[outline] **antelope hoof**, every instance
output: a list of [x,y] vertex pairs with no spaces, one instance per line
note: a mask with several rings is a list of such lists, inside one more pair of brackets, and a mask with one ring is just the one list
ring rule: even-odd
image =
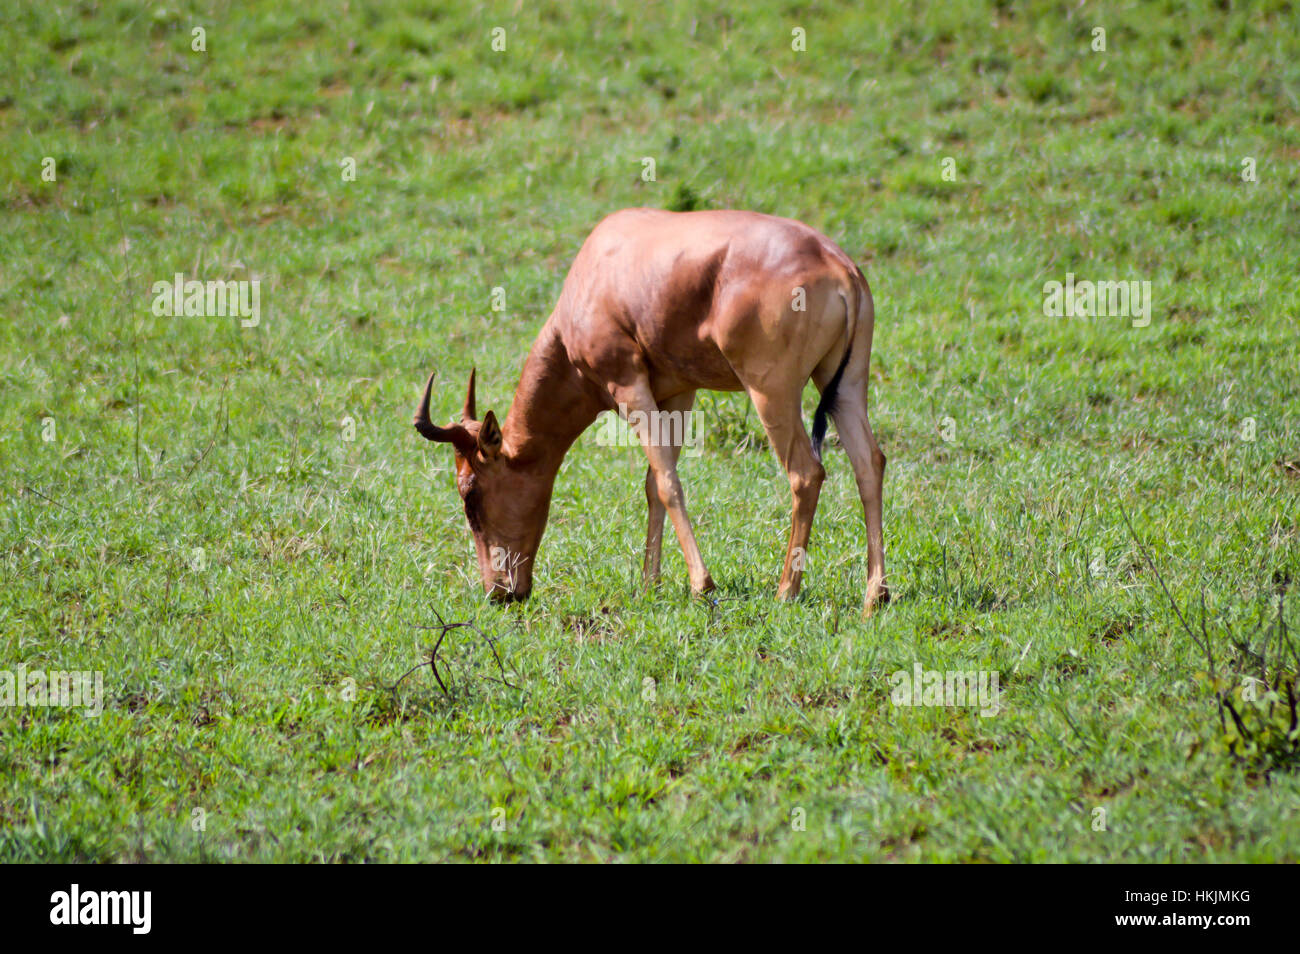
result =
[[874,584],[869,584],[862,615],[864,619],[869,618],[875,608],[890,603],[891,595],[887,585],[882,581]]
[[698,596],[711,592],[716,589],[714,582],[710,576],[706,574],[702,584],[698,586],[692,585],[692,591],[693,595]]

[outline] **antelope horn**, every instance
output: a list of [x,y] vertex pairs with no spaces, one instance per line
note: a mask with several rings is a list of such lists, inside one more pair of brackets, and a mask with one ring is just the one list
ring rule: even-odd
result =
[[465,402],[462,411],[461,418],[463,423],[477,420],[476,409],[475,382],[476,372],[476,368],[471,370]]
[[429,414],[432,387],[436,371],[430,375],[413,420],[414,428],[429,441],[451,443],[464,456],[469,456],[476,446],[475,440],[463,426],[459,425],[443,428],[432,423]]

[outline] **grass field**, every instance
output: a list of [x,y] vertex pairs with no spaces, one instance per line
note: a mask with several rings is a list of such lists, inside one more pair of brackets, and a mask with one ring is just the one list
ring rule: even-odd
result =
[[[1291,2],[770,4],[503,4],[469,12],[459,3],[136,3],[7,4],[0,14],[0,668],[102,671],[103,712],[16,704],[0,708],[0,861],[816,860],[911,861],[1280,861],[1300,858],[1300,761],[1285,698],[1299,666],[1277,614],[1300,630],[1300,337],[1298,326],[1300,16]],[[832,445],[801,599],[773,602],[789,521],[789,488],[743,395],[702,395],[704,452],[681,471],[700,542],[719,589],[712,603],[693,599],[671,534],[659,591],[640,588],[644,457],[584,435],[562,469],[529,603],[498,608],[483,599],[446,448],[426,444],[409,425],[423,377],[438,369],[435,421],[459,409],[468,370],[477,365],[479,409],[507,410],[522,361],[586,232],[608,211],[634,205],[750,209],[798,218],[827,233],[861,264],[877,300],[871,417],[886,455],[885,535],[893,603],[864,622],[865,531],[847,459]],[[154,315],[154,283],[185,278],[260,281],[260,320]],[[1151,321],[1046,315],[1044,283],[1077,279],[1151,282]],[[1002,710],[893,704],[890,675],[923,669],[999,673]],[[426,665],[439,618],[476,624],[447,632],[437,653],[442,687]]]

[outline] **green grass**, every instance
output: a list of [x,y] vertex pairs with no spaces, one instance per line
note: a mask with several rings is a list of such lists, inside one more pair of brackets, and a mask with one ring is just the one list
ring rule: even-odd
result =
[[[1293,3],[790,4],[743,12],[720,4],[508,4],[474,13],[455,3],[97,3],[6,5],[0,30],[0,667],[103,670],[106,708],[99,718],[60,708],[0,708],[0,861],[147,860],[1276,861],[1300,858],[1300,782],[1283,741],[1262,761],[1229,753],[1202,653],[1183,630],[1124,524],[1123,510],[1198,632],[1202,600],[1219,667],[1277,604],[1300,626],[1300,376],[1297,281],[1300,42]],[[706,452],[682,467],[698,537],[722,597],[713,607],[691,600],[676,543],[665,545],[665,586],[647,595],[635,580],[645,520],[640,454],[581,440],[562,469],[530,603],[502,609],[483,602],[446,449],[422,442],[408,423],[424,375],[438,368],[435,420],[458,408],[469,367],[479,367],[479,409],[506,410],[522,361],[585,234],[608,211],[633,205],[749,208],[799,218],[833,236],[865,269],[877,302],[872,418],[887,456],[885,530],[894,604],[861,621],[866,536],[845,455],[832,447],[801,601],[773,602],[789,517],[788,487],[741,395],[704,395]],[[203,279],[261,278],[262,322],[153,316],[151,285],[179,271]],[[1153,321],[1045,317],[1042,285],[1066,275],[1152,282]],[[1000,672],[1005,712],[893,706],[888,674],[923,667]],[[476,622],[498,644],[507,686],[483,637],[462,628],[439,649],[446,696],[426,667],[391,686],[433,646],[435,616]],[[207,53],[191,52],[191,27],[205,27]],[[1107,28],[1106,53],[1089,49],[1094,25]],[[1256,159],[1258,182],[1242,182],[1242,157]]]

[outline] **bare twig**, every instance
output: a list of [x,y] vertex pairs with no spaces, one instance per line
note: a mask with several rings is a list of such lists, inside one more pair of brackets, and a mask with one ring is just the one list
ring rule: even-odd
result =
[[[438,631],[438,636],[432,648],[427,651],[425,660],[413,666],[400,676],[392,686],[386,688],[390,691],[395,691],[401,682],[417,670],[425,666],[429,667],[439,687],[448,699],[455,698],[443,679],[438,667],[440,649],[449,633],[459,629],[468,629],[479,635],[488,646],[500,674],[500,678],[490,676],[486,678],[518,691],[527,691],[509,680],[496,644],[496,639],[478,627],[473,620],[452,622],[448,623],[437,610],[432,610],[437,620],[437,624],[411,624],[416,629],[432,631]],[[443,659],[444,668],[448,665],[447,660]]]
[[140,467],[140,428],[142,413],[140,394],[140,379],[138,349],[138,331],[132,311],[130,298],[132,278],[129,255],[129,243],[125,230],[122,215],[119,189],[115,187],[113,191],[115,214],[121,237],[121,246],[125,272],[124,282],[122,286],[123,300],[132,333],[131,342],[135,397],[133,446],[134,444],[134,462],[137,482],[142,479]]
[[25,484],[21,485],[26,492],[30,492],[65,511],[79,516],[83,516],[80,512],[70,508],[59,501],[43,493],[29,484]]
[[223,381],[222,388],[219,398],[217,421],[207,445],[197,458],[185,471],[184,478],[188,479],[204,460],[215,444],[220,427],[221,413],[225,405],[225,393],[230,379],[226,377]]
[[1201,621],[1203,639],[1198,637],[1196,633],[1188,623],[1168,587],[1162,575],[1137,535],[1129,517],[1121,503],[1119,509],[1127,527],[1140,553],[1155,576],[1182,627],[1195,644],[1205,652],[1211,678],[1215,678],[1215,667],[1210,640],[1204,628],[1204,615]]
[[[1200,639],[1187,622],[1159,570],[1139,538],[1124,507],[1120,504],[1119,509],[1126,525],[1141,555],[1159,583],[1179,622],[1192,641],[1205,653],[1208,665],[1208,670],[1214,690],[1221,728],[1226,729],[1226,721],[1224,717],[1225,698],[1218,685],[1211,642],[1205,623],[1204,591],[1201,592],[1202,606]],[[1240,719],[1228,702],[1228,708],[1234,720],[1240,725]]]

